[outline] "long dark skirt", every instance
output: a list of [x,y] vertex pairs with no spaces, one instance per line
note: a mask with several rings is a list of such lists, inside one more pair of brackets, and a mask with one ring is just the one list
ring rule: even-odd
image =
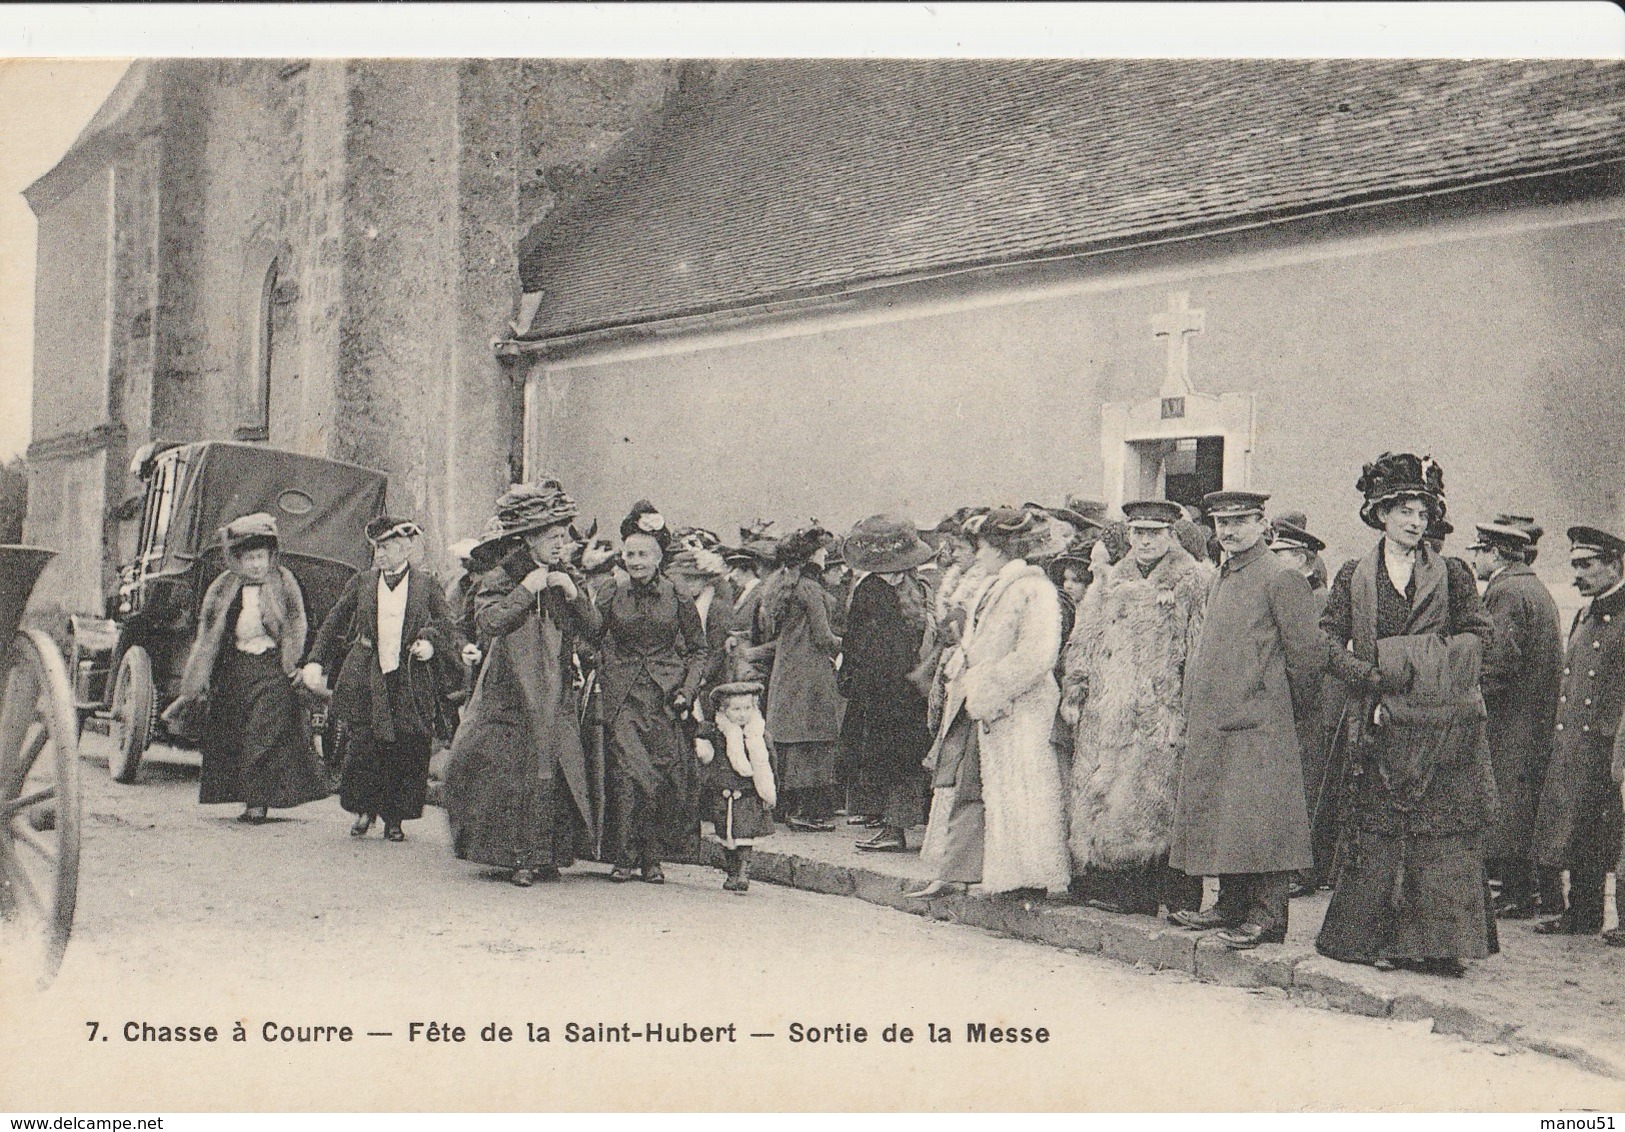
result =
[[375,814],[387,820],[407,820],[421,818],[426,797],[431,741],[427,735],[405,735],[390,743],[378,742],[370,731],[357,729],[349,732],[346,742],[339,800],[343,809],[354,814]]
[[241,652],[226,643],[213,673],[208,729],[203,742],[199,800],[203,804],[239,802],[249,806],[288,808],[329,796],[329,783],[312,745],[301,709],[275,648],[257,656]]
[[697,857],[699,840],[697,762],[685,729],[667,713],[664,692],[646,676],[632,686],[614,719],[606,724],[606,772],[605,829],[602,858],[623,867],[637,867],[666,860],[691,860]]
[[1358,829],[1343,842],[1333,895],[1316,946],[1322,954],[1341,960],[1483,958],[1500,950],[1483,862],[1481,833],[1440,836],[1392,836]]
[[[484,719],[479,725],[476,742],[466,741],[454,746],[454,755],[447,765],[445,807],[451,828],[454,852],[459,859],[508,869],[570,866],[578,856],[591,856],[592,849],[585,824],[560,767],[544,773],[533,739],[519,723]],[[558,726],[574,726],[574,719],[560,718]]]
[[774,743],[775,760],[779,768],[778,789],[791,791],[819,789],[835,786],[839,780],[836,770],[836,744],[833,740],[820,742]]

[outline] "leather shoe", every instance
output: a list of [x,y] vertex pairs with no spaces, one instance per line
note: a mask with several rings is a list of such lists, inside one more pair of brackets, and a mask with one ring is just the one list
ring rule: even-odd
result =
[[1625,927],[1612,929],[1603,932],[1601,938],[1606,945],[1614,947],[1625,947]]
[[562,877],[558,866],[546,865],[535,870],[535,878],[538,882],[547,883],[556,883],[561,881]]
[[1266,943],[1284,943],[1284,929],[1266,929],[1259,925],[1248,923],[1244,923],[1235,927],[1227,928],[1216,933],[1214,938],[1231,950],[1245,950],[1254,948]]
[[653,884],[662,884],[666,881],[660,864],[656,863],[642,867],[642,878],[645,882]]
[[392,842],[403,842],[407,839],[399,822],[392,822],[385,820],[384,840]]
[[357,816],[350,830],[350,837],[363,837],[370,831],[376,816],[372,814],[362,814]]
[[265,824],[268,820],[268,807],[262,806],[249,806],[236,818],[239,822],[250,824]]
[[621,867],[617,866],[611,872],[609,878],[612,882],[619,883],[624,883],[635,879],[635,874],[633,869],[629,867]]
[[1510,920],[1527,920],[1535,918],[1537,911],[1536,901],[1532,898],[1507,899],[1498,903],[1495,909],[1495,914],[1498,918]]
[[1571,910],[1555,918],[1537,923],[1532,930],[1537,934],[1548,935],[1586,935],[1595,934],[1601,931],[1601,924],[1593,926],[1580,923]]
[[901,830],[891,829],[882,829],[881,833],[874,838],[856,843],[855,849],[867,852],[901,852],[906,850],[906,839],[904,834]]
[[1168,922],[1191,930],[1202,931],[1235,927],[1215,907],[1206,911],[1180,910],[1171,913],[1168,917]]
[[530,887],[534,883],[535,875],[532,870],[522,868],[514,870],[510,877],[510,883],[519,887]]

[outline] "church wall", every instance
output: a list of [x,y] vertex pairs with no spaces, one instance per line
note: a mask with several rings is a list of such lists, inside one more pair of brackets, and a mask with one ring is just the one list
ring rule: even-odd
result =
[[113,169],[110,165],[86,180],[77,190],[39,219],[36,268],[35,383],[47,395],[36,399],[32,425],[34,439],[46,439],[87,429],[107,418],[112,243]]
[[[1110,498],[1101,451],[1102,404],[1157,399],[1165,372],[1164,345],[1152,337],[1149,319],[1181,291],[1205,316],[1205,331],[1189,340],[1189,373],[1199,393],[1254,393],[1256,429],[1247,486],[1273,492],[1278,506],[1305,509],[1335,558],[1368,545],[1353,486],[1362,464],[1385,449],[1416,449],[1444,464],[1453,518],[1462,531],[1497,508],[1530,508],[1562,542],[1561,528],[1578,521],[1622,525],[1621,330],[1615,316],[1625,238],[1618,216],[1533,209],[1517,218],[1405,231],[1354,230],[1317,246],[1250,254],[1247,248],[1176,264],[1152,260],[1040,296],[973,294],[939,312],[900,312],[857,325],[810,321],[786,331],[748,332],[537,366],[529,389],[529,467],[561,475],[591,513],[613,521],[642,493],[677,517],[725,530],[754,513],[843,525],[874,511],[900,509],[926,524],[964,501],[1057,501],[1067,492]],[[1550,581],[1566,585],[1560,550],[1540,562]]]

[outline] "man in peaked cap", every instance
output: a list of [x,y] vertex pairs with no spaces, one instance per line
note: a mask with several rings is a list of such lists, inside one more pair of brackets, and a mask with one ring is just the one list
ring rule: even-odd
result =
[[1496,631],[1484,659],[1481,680],[1487,713],[1486,729],[1499,802],[1498,818],[1486,842],[1485,853],[1490,878],[1501,882],[1496,914],[1511,919],[1531,919],[1540,905],[1561,911],[1563,894],[1550,873],[1546,892],[1537,892],[1532,847],[1536,813],[1549,762],[1563,668],[1563,640],[1555,600],[1527,563],[1532,540],[1527,530],[1498,522],[1476,525],[1477,540],[1467,548],[1477,579],[1484,583],[1483,600]]
[[351,834],[362,837],[381,816],[387,841],[405,841],[402,822],[420,817],[426,796],[432,742],[443,719],[442,690],[456,685],[461,678],[460,639],[443,592],[431,576],[408,563],[421,529],[413,521],[382,515],[368,522],[364,532],[374,551],[374,567],[352,577],[321,626],[303,671],[304,682],[312,691],[325,691],[327,670],[338,667],[331,712],[344,731],[347,746],[340,795],[342,808],[357,815]]
[[1093,905],[1114,912],[1159,916],[1160,909],[1198,911],[1202,896],[1202,879],[1168,867],[1168,853],[1185,721],[1183,682],[1191,643],[1199,631],[1213,570],[1193,557],[1175,537],[1175,525],[1186,520],[1180,506],[1162,498],[1124,503],[1130,550],[1126,559],[1104,569],[1086,594],[1063,666],[1061,715],[1073,738],[1069,843],[1074,876],[1072,887]]
[[1597,528],[1577,525],[1567,530],[1576,589],[1590,601],[1576,616],[1570,631],[1554,732],[1552,756],[1543,787],[1534,837],[1536,862],[1543,870],[1569,870],[1568,907],[1557,917],[1535,925],[1540,934],[1596,934],[1602,930],[1606,874],[1614,865],[1619,853],[1622,817],[1620,792],[1612,778],[1613,753],[1625,696],[1625,540]]
[[1227,948],[1244,949],[1285,939],[1292,874],[1312,867],[1309,823],[1297,727],[1308,712],[1325,664],[1327,647],[1315,621],[1314,605],[1306,579],[1268,550],[1265,494],[1226,490],[1203,497],[1226,557],[1209,594],[1201,636],[1184,674],[1188,742],[1181,765],[1169,864],[1191,875],[1219,877],[1219,902],[1208,912],[1177,911],[1171,919],[1192,929],[1222,928],[1217,937]]

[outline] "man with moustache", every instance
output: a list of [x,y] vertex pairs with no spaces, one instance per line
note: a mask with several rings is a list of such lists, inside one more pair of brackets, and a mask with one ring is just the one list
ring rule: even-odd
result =
[[1225,557],[1209,595],[1200,640],[1184,674],[1188,745],[1181,766],[1169,864],[1191,875],[1219,877],[1218,902],[1207,912],[1175,911],[1170,920],[1194,930],[1218,929],[1220,943],[1237,950],[1285,940],[1292,875],[1312,867],[1310,832],[1296,720],[1307,712],[1325,665],[1326,650],[1306,578],[1270,552],[1264,508],[1267,494],[1222,490],[1203,497]]
[[1625,540],[1594,527],[1576,526],[1567,530],[1576,589],[1590,601],[1576,616],[1570,631],[1551,758],[1542,793],[1534,837],[1536,864],[1548,872],[1543,887],[1557,870],[1568,869],[1570,882],[1566,908],[1559,916],[1536,924],[1537,934],[1593,935],[1602,931],[1606,875],[1616,861],[1620,846],[1622,812],[1620,792],[1612,777],[1613,754],[1625,693]]

